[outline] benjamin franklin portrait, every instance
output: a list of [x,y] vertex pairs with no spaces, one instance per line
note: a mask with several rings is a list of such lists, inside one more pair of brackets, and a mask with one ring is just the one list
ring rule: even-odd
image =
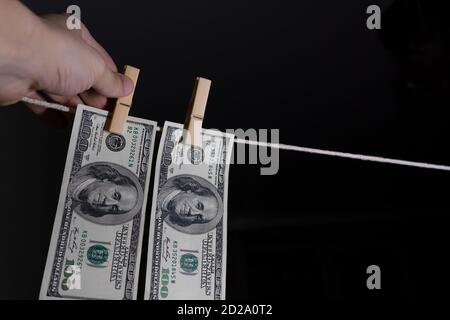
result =
[[143,204],[143,190],[136,176],[129,170],[121,166],[112,163],[104,162],[95,162],[82,167],[74,176],[69,186],[69,194],[73,201],[72,207],[74,211],[89,221],[99,224],[114,225],[123,223],[133,218],[140,210]]
[[215,228],[223,216],[223,202],[215,187],[211,183],[204,179],[196,176],[188,175],[180,175],[171,178],[162,186],[157,199],[158,211],[164,221],[176,230],[190,234],[198,234],[205,233]]

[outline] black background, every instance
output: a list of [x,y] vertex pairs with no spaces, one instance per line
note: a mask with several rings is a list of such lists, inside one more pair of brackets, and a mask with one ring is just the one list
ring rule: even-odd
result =
[[[450,164],[448,145],[449,130],[448,67],[448,32],[442,29],[440,15],[446,12],[436,5],[416,16],[415,5],[423,1],[245,0],[211,1],[24,1],[35,13],[63,12],[69,4],[81,6],[83,21],[97,40],[108,50],[118,65],[130,64],[141,68],[141,74],[134,100],[133,115],[158,121],[161,126],[165,120],[183,122],[195,76],[200,75],[213,80],[204,128],[279,128],[281,143],[444,164]],[[310,155],[281,150],[279,173],[273,176],[261,176],[259,165],[232,165],[229,179],[229,217],[227,279],[227,298],[377,298],[416,298],[442,295],[448,283],[446,264],[447,248],[448,184],[450,173]],[[22,104],[0,109],[0,173],[1,229],[0,298],[34,299],[38,297],[60,189],[71,127],[55,129],[38,120]],[[366,7],[376,3],[383,8],[382,31],[371,31],[366,28]],[[369,291],[366,287],[366,269],[371,263],[381,267],[381,291]],[[145,272],[141,272],[140,291],[142,295]],[[436,37],[441,31],[447,38]]]

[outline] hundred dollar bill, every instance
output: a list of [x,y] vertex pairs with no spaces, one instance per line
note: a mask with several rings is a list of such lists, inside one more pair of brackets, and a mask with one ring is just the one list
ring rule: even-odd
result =
[[40,294],[40,299],[136,299],[144,219],[155,136],[156,122],[129,117],[123,136],[103,131],[107,115],[106,111],[79,105],[76,112],[66,163],[47,261]]
[[227,214],[227,181],[234,136],[211,130],[203,130],[203,148],[196,148],[180,143],[183,130],[180,124],[166,122],[161,138],[156,164],[149,237],[145,298],[162,300],[177,299],[225,299]]

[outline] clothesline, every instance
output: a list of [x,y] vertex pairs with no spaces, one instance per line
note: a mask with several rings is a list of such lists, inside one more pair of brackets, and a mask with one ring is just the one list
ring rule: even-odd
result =
[[428,169],[440,170],[445,171],[450,171],[450,166],[411,161],[374,156],[334,151],[312,148],[291,145],[281,144],[273,144],[264,142],[252,141],[241,139],[235,139],[235,143],[242,143],[244,144],[255,145],[272,148],[277,148],[282,150],[286,150],[312,154],[322,155],[335,157],[351,159],[357,160],[374,162],[390,164]]
[[[450,171],[450,166],[420,162],[374,156],[359,154],[335,151],[313,148],[291,145],[276,143],[272,143],[235,138],[235,143],[254,145],[270,148],[276,148],[282,150],[293,151],[298,152],[342,158],[357,160],[405,166],[444,171]],[[66,106],[39,100],[23,97],[22,101],[32,104],[65,112],[69,112],[70,108]],[[160,126],[156,130],[161,131]]]

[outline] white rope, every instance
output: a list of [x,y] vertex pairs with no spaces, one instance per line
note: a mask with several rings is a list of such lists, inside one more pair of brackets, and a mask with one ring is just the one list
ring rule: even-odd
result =
[[318,149],[291,145],[281,144],[276,144],[240,139],[235,138],[235,142],[238,143],[252,145],[256,145],[264,147],[275,148],[283,150],[295,151],[300,152],[311,154],[315,154],[336,157],[366,161],[406,166],[437,170],[450,171],[450,166],[433,164],[421,162],[417,162],[404,160],[387,158],[375,156],[370,156],[366,155],[341,152]]
[[66,106],[55,103],[52,103],[40,100],[30,98],[26,97],[21,98],[22,101],[27,103],[44,107],[61,111],[65,112],[69,112],[70,110],[70,108]]
[[[335,157],[358,160],[405,166],[445,171],[450,171],[450,166],[403,160],[358,154],[334,151],[312,148],[290,145],[276,143],[278,144],[241,139],[235,138],[235,143],[261,146],[271,148],[276,148],[282,150],[294,151],[311,154],[315,154]],[[69,112],[70,108],[66,106],[54,103],[23,97],[21,100],[28,103],[45,107],[58,110],[65,112]],[[157,127],[157,131],[161,131],[161,127]]]

